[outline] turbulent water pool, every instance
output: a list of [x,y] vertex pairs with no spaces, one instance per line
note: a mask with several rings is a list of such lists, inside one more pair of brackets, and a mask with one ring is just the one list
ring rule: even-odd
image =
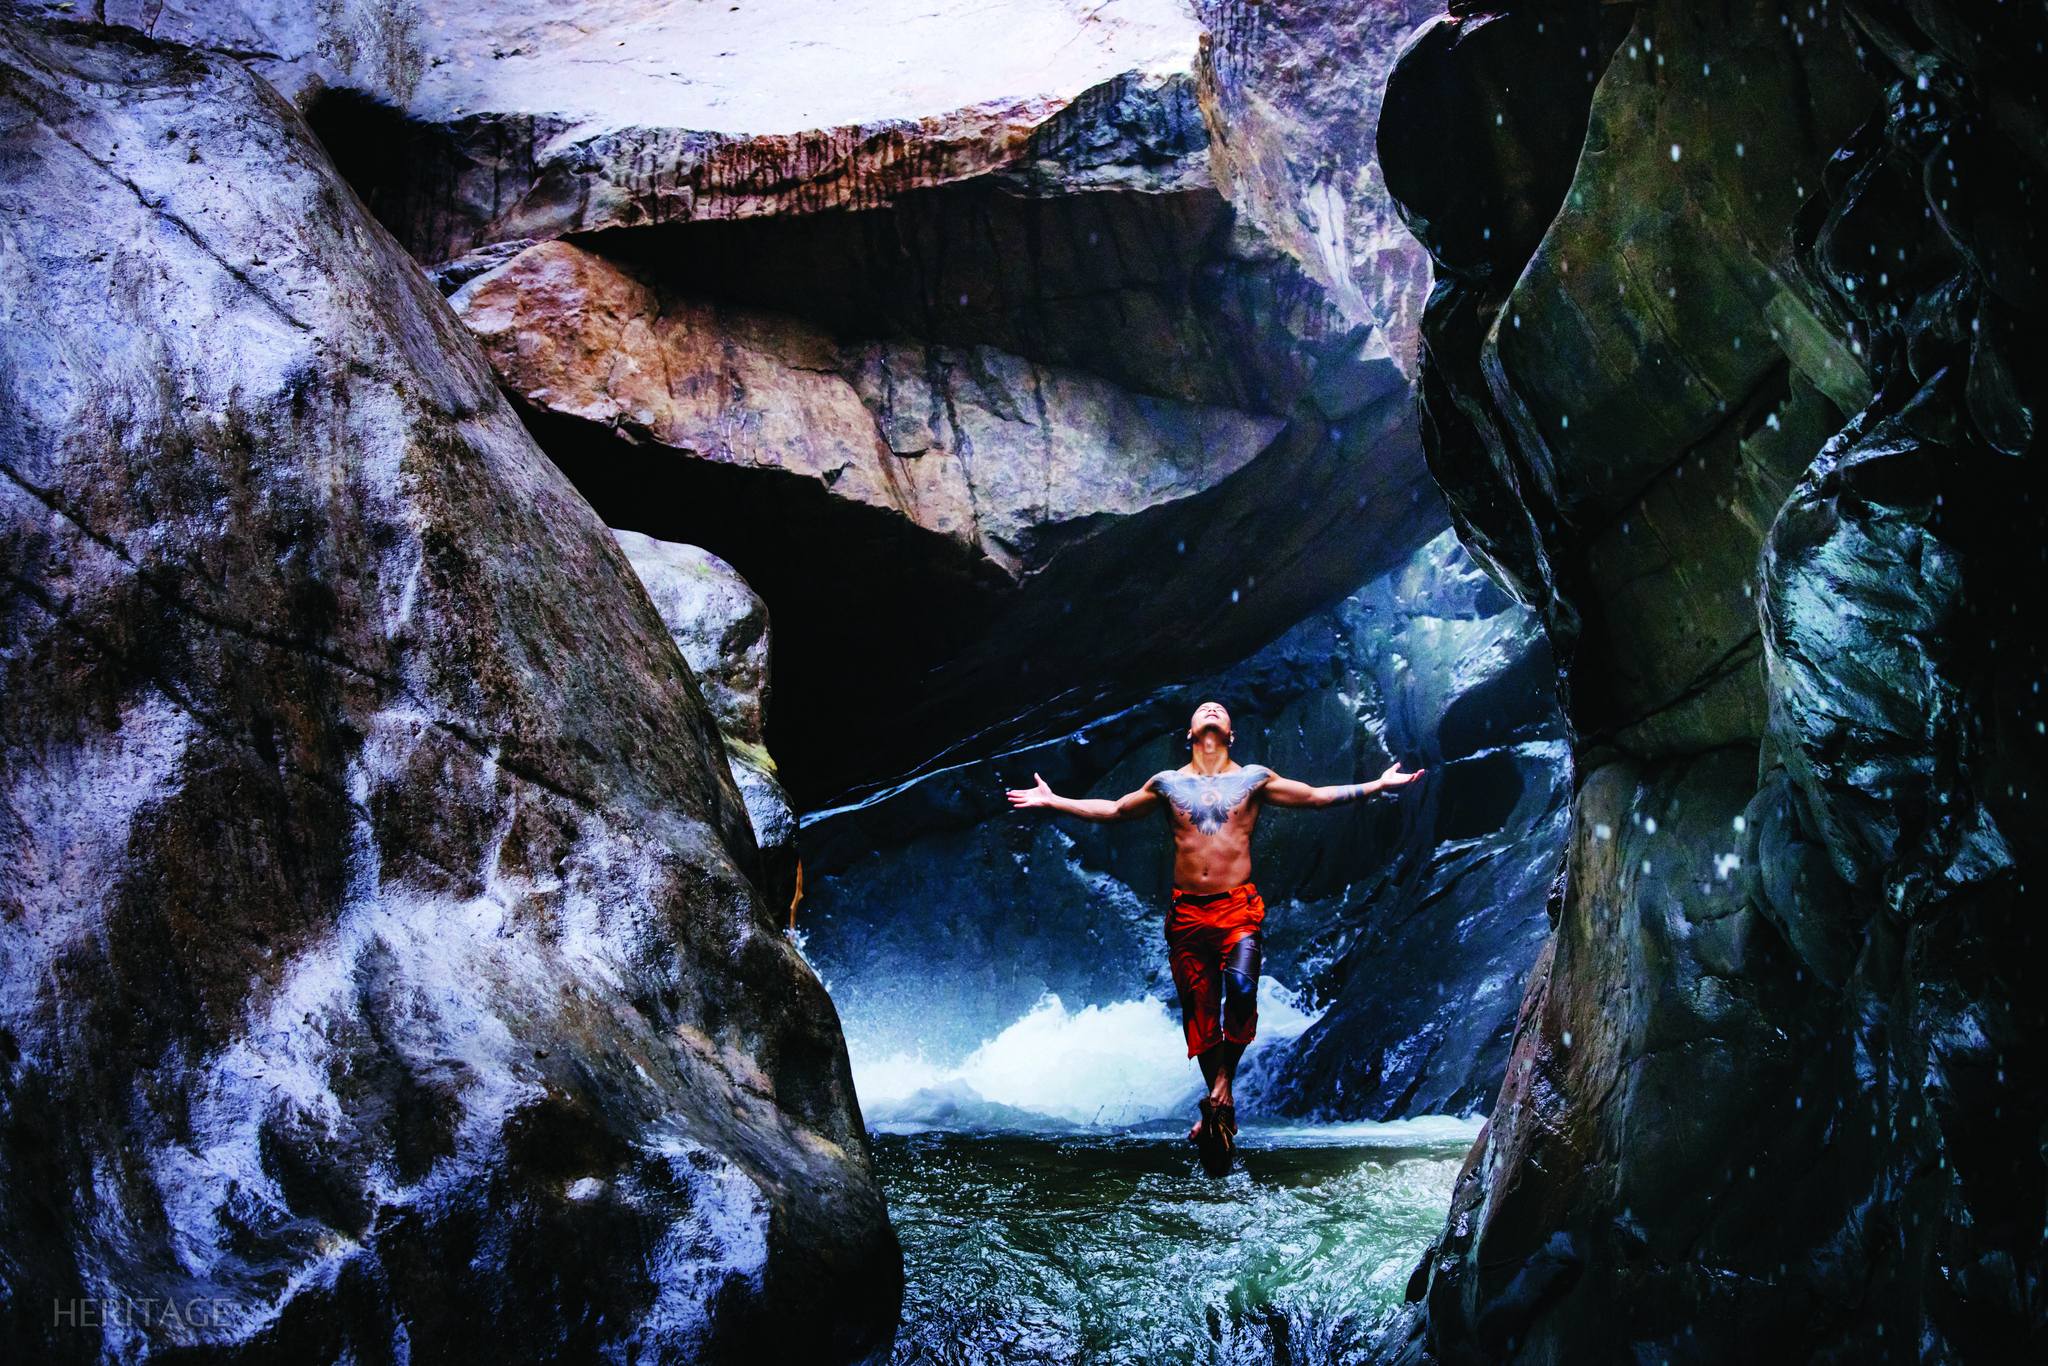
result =
[[1220,1182],[1202,1176],[1182,1135],[1160,1127],[1122,1135],[984,1135],[934,1130],[877,1135],[876,1156],[905,1255],[907,1287],[893,1363],[1289,1363],[1294,1366],[1357,1361],[1372,1330],[1396,1309],[1420,1252],[1441,1228],[1450,1188],[1478,1121],[1426,1119],[1378,1125],[1246,1128],[1241,1168]]

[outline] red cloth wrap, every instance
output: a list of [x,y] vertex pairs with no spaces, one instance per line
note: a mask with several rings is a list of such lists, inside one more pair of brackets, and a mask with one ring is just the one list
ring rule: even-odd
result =
[[1190,1058],[1196,1056],[1226,1040],[1248,1045],[1255,1036],[1257,1017],[1255,1008],[1236,1031],[1225,1030],[1222,961],[1231,946],[1260,929],[1266,908],[1253,883],[1233,887],[1213,901],[1199,902],[1187,899],[1193,894],[1175,888],[1165,926],[1170,967],[1178,993]]

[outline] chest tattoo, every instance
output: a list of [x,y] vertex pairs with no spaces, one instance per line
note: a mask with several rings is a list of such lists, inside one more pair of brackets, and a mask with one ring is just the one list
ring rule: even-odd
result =
[[1199,831],[1207,835],[1221,829],[1235,811],[1244,805],[1270,775],[1269,769],[1254,765],[1229,773],[1206,776],[1168,770],[1155,775],[1151,784]]

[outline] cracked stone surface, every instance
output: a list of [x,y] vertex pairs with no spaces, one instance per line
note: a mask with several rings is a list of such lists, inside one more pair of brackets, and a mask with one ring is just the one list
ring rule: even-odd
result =
[[829,998],[781,933],[710,707],[610,533],[521,428],[473,340],[393,240],[368,218],[287,103],[233,61],[112,31],[0,25],[0,292],[8,314],[0,345],[0,794],[0,1297],[12,1304],[205,1297],[219,1308],[198,1327],[127,1316],[94,1334],[10,1312],[0,1330],[9,1360],[92,1361],[192,1350],[223,1358],[480,1360],[514,1341],[543,1356],[854,1357],[888,1335],[901,1277]]

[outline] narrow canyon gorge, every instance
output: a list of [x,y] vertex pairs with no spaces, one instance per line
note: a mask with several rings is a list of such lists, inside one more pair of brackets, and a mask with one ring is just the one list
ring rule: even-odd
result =
[[[2045,509],[2036,486],[2044,42],[2040,6],[1900,0],[1684,5],[1662,0],[999,0],[972,10],[889,1],[0,1],[0,1352],[15,1361],[1329,1362],[2034,1360],[2048,1353],[2048,1017],[2027,876],[2042,846]],[[1023,818],[1006,788],[1115,799],[1189,759],[1188,714],[1211,698],[1229,707],[1239,757],[1313,784],[1364,784],[1398,763],[1423,780],[1360,805],[1264,817],[1260,1036],[1244,1059],[1245,1169],[1205,1186],[1185,1140],[1194,1097],[1160,925],[1174,882],[1156,831]]]

